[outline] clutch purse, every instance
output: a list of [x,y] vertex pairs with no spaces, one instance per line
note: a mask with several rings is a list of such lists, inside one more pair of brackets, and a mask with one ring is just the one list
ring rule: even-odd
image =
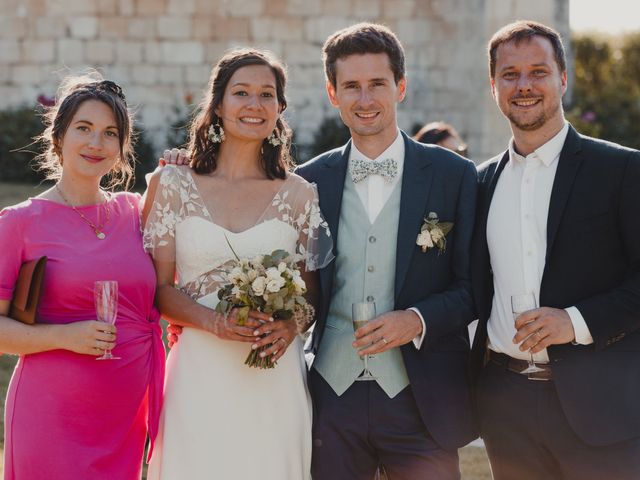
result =
[[33,324],[36,320],[36,314],[41,294],[42,286],[47,259],[46,255],[42,257],[26,262],[21,266],[14,291],[14,295],[10,306],[9,317],[27,324]]

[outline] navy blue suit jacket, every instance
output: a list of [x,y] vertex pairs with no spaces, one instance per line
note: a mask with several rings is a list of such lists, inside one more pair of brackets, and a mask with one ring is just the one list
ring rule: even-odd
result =
[[[588,346],[567,344],[549,346],[548,351],[554,375],[556,388],[567,419],[578,436],[591,445],[605,445],[640,436],[640,152],[580,135],[570,126],[559,160],[552,190],[548,215],[546,261],[541,284],[540,305],[558,308],[576,306],[583,316],[595,342]],[[477,222],[472,254],[472,281],[479,322],[472,353],[472,372],[475,379],[482,368],[487,339],[487,321],[490,314],[493,295],[493,282],[486,236],[487,216],[497,181],[508,160],[508,151],[479,167],[479,188]]]
[[[395,310],[415,307],[421,312],[426,324],[426,337],[420,350],[410,343],[401,348],[412,391],[425,426],[436,441],[444,448],[457,448],[475,439],[466,366],[470,346],[466,326],[474,318],[470,286],[469,251],[474,221],[477,184],[477,173],[473,164],[454,153],[436,146],[420,144],[402,133],[405,145],[405,160],[402,180],[401,205],[397,238],[395,285]],[[335,256],[341,255],[336,246],[342,197],[351,141],[344,146],[328,152],[298,167],[296,173],[317,185],[321,210],[332,232]],[[420,228],[429,212],[436,212],[441,220],[454,222],[453,230],[448,234],[446,251],[440,254],[435,247],[424,253],[416,243]],[[322,340],[335,275],[335,261],[320,271],[322,299],[314,332],[313,347],[316,351]]]

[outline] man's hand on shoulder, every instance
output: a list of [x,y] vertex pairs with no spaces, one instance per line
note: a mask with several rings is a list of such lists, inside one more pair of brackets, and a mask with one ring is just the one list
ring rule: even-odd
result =
[[174,149],[164,151],[158,162],[159,166],[172,165],[187,165],[190,163],[190,159],[189,152],[185,149],[172,148]]
[[178,342],[179,336],[182,332],[183,328],[182,326],[173,324],[169,324],[167,327],[167,337],[168,347],[171,348]]

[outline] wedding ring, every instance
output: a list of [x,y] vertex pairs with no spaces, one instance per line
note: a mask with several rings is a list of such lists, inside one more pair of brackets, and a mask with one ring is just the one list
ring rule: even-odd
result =
[[280,341],[282,341],[285,347],[286,347],[287,344],[283,337],[281,337],[277,340]]
[[383,336],[381,339],[384,343],[386,345],[389,343]]

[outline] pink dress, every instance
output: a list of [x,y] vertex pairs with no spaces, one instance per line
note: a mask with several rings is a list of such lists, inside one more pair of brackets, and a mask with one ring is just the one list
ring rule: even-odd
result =
[[[152,260],[143,250],[138,212],[139,196],[129,193],[118,193],[109,200],[110,218],[104,228],[105,239],[100,241],[86,222],[71,207],[43,199],[30,199],[0,212],[0,299],[11,299],[19,267],[24,262],[44,255],[48,258],[39,313],[40,323],[61,324],[96,318],[93,300],[93,285],[95,280],[118,280],[119,298],[116,347],[112,352],[122,360],[98,361],[93,356],[58,350],[20,356],[8,390],[5,412],[5,480],[59,480],[66,479],[119,480],[140,479],[147,430],[152,441],[157,433],[164,371],[164,357],[158,311],[153,307],[156,279]],[[85,216],[94,221],[99,213],[104,214],[104,207],[80,207]]]

